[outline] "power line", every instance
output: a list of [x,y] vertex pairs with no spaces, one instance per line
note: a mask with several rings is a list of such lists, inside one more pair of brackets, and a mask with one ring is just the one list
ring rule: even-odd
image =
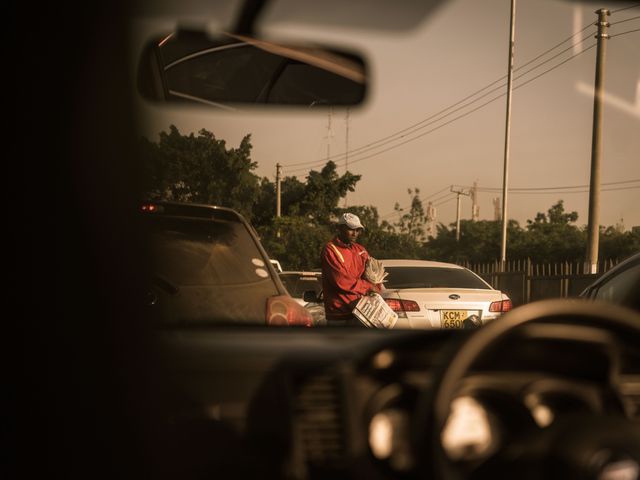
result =
[[[431,203],[437,202],[442,199],[443,199],[452,194],[449,190],[452,185],[448,185],[440,190],[428,196],[423,198],[419,198],[420,203],[430,199]],[[412,205],[406,205],[399,210],[395,210],[392,212],[381,217],[381,219],[385,219],[393,216],[397,214],[401,211],[405,209],[410,207]],[[445,191],[447,191],[446,195],[441,195],[436,198],[432,198]]]
[[626,7],[625,7],[611,11],[610,13],[613,14],[618,12],[627,10],[632,8],[636,8],[640,7],[640,3],[639,3]]
[[[352,164],[360,162],[394,149],[423,137],[473,113],[481,109],[506,95],[505,92],[497,96],[473,109],[462,114],[446,122],[416,136],[382,150],[349,162]],[[547,74],[571,60],[596,46],[595,43],[556,65],[550,68],[530,79],[512,88],[515,90],[526,85],[539,78]],[[475,102],[469,102],[471,103],[465,106],[468,106]],[[444,117],[438,120],[438,121],[443,119]]]
[[448,199],[433,205],[434,207],[439,206],[440,206],[449,202],[457,198],[456,197],[455,195]]
[[[454,118],[417,136],[408,139],[400,143],[383,150],[371,154],[349,162],[352,164],[360,162],[381,154],[418,139],[423,137],[437,130],[469,115],[481,109],[506,95],[504,92],[477,107]],[[572,59],[596,46],[595,42],[594,44],[578,53],[573,55],[562,62],[536,76],[512,88],[515,90],[526,85],[566,63]]]
[[[584,189],[580,190],[560,191],[521,191],[509,192],[513,194],[528,195],[551,195],[560,194],[564,195],[568,194],[587,193],[589,192],[589,189]],[[602,192],[611,191],[619,191],[636,189],[640,189],[640,185],[635,186],[621,187],[605,189],[601,189]],[[481,192],[488,193],[496,193],[496,191],[483,191]]]
[[609,38],[611,38],[623,35],[640,31],[640,29],[633,29],[635,30],[631,30],[623,32],[616,34],[612,35],[611,34]]
[[[348,154],[354,154],[372,149],[387,143],[396,137],[401,138],[413,132],[408,132],[411,130],[416,131],[444,118],[459,110],[458,108],[439,119],[424,125],[428,121],[459,105],[469,99],[506,78],[506,76],[503,76],[498,79],[467,96],[461,100],[438,112],[429,116],[421,121],[378,140],[354,149],[344,153],[325,158],[325,159],[286,165],[288,167],[323,164],[328,160],[332,160],[344,157]],[[514,70],[518,71],[539,59],[594,25],[590,24],[544,52]],[[567,51],[582,43],[592,35],[589,35],[575,44],[520,75],[519,78],[547,63]],[[464,106],[462,108],[474,103],[500,88],[505,86],[501,85]],[[415,128],[421,126],[420,128]]]
[[615,22],[611,22],[610,25],[611,26],[618,24],[623,23],[637,19],[640,19],[640,16],[634,16],[636,17],[632,17]]
[[[582,188],[587,188],[590,186],[587,184],[585,185],[562,186],[552,187],[530,187],[514,188],[510,188],[510,191],[528,191],[551,190],[560,190]],[[603,186],[620,185],[632,183],[640,182],[640,179],[632,179],[634,180],[629,180],[613,182],[602,183]],[[479,190],[501,190],[501,188],[497,187],[479,187]],[[454,185],[456,186],[460,186],[464,188],[472,188],[467,185]]]

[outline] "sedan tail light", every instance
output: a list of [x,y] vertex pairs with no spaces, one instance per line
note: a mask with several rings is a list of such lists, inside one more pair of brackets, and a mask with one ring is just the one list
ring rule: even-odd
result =
[[290,297],[285,295],[280,295],[271,297],[267,300],[266,315],[266,324],[272,326],[301,326],[312,327],[312,317],[310,312]]
[[490,304],[489,309],[490,312],[500,312],[504,313],[509,311],[513,308],[511,300],[507,299],[508,300],[504,300],[493,302]]
[[406,312],[416,312],[421,310],[418,303],[412,300],[407,300],[390,298],[386,298],[385,301],[391,308],[394,312],[398,313],[399,317],[406,317]]

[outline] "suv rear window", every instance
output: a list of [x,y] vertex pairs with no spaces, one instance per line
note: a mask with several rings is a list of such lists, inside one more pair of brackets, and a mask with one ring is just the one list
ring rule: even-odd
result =
[[208,220],[157,216],[150,216],[147,220],[151,236],[155,269],[157,275],[173,284],[182,286],[203,285],[220,285],[243,284],[258,282],[270,276],[262,256],[250,234],[242,223],[207,219]]
[[389,289],[410,288],[458,288],[481,289],[490,289],[490,287],[474,274],[468,270],[460,268],[432,267],[385,267],[385,271],[389,273],[385,283],[385,288]]

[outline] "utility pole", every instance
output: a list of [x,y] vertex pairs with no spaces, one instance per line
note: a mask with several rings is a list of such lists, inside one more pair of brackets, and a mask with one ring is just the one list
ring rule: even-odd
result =
[[450,191],[457,194],[457,203],[456,226],[456,241],[459,242],[460,236],[460,221],[461,205],[461,201],[460,196],[463,195],[469,196],[471,194],[463,190],[455,190],[451,186]]
[[609,25],[605,18],[611,13],[606,9],[600,9],[595,12],[598,16],[597,26],[598,30],[596,35],[597,43],[596,66],[594,93],[594,100],[591,165],[590,178],[589,201],[588,230],[588,246],[586,264],[587,272],[593,274],[597,273],[597,269],[599,242],[599,217],[600,195],[600,166],[602,154],[602,147],[601,142],[602,130],[604,80],[605,71],[604,66],[606,54],[606,41],[609,37],[606,32]]
[[[282,166],[278,163],[276,165],[276,218],[281,218],[281,170]],[[276,238],[280,238],[281,233],[279,227],[276,231]]]
[[276,165],[276,216],[277,218],[281,217],[281,166],[278,162]]
[[[346,138],[345,142],[346,146],[345,151],[345,174],[348,170],[348,166],[349,144],[349,124],[350,110],[347,106],[346,113],[346,129],[345,136]],[[347,198],[348,192],[345,193],[344,207],[347,208]]]
[[501,252],[501,271],[503,271],[506,263],[506,251],[507,233],[508,215],[507,211],[508,195],[508,174],[509,162],[510,140],[510,134],[511,112],[513,72],[515,34],[515,26],[516,0],[511,0],[510,34],[508,64],[508,75],[507,90],[506,113],[505,139],[502,196],[502,229]]

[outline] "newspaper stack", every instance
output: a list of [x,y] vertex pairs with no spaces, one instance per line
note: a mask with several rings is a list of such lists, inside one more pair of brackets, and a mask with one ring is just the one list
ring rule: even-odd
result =
[[359,319],[361,323],[370,328],[376,328],[389,329],[394,327],[398,318],[397,314],[393,311],[380,295],[376,293],[372,293],[362,297],[357,304],[352,313]]
[[383,282],[388,274],[385,269],[381,261],[380,261],[371,257],[367,260],[363,277],[367,280],[375,284],[379,284]]

